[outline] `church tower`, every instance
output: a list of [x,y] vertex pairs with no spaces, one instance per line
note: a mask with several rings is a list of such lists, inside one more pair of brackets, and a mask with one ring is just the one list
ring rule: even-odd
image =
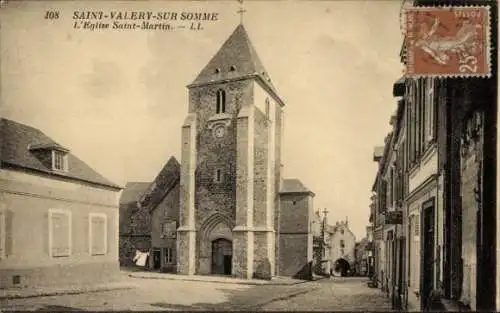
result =
[[250,41],[244,26],[240,24],[189,86],[189,111],[182,128],[181,183],[181,193],[178,235],[178,272],[182,274],[224,274],[249,279],[253,277],[267,278],[275,275],[277,231],[279,206],[279,192],[281,177],[281,152],[283,109],[284,105]]

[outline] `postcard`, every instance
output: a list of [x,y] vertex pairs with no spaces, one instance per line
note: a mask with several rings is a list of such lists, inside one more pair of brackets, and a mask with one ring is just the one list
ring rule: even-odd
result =
[[500,257],[498,153],[498,6],[495,0],[335,0],[89,1],[0,1],[0,8],[0,311],[48,310],[53,311],[193,311],[423,311],[500,311]]

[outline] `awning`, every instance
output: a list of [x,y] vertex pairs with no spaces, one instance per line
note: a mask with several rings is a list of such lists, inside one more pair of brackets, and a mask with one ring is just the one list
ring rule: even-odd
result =
[[402,77],[394,83],[393,88],[393,96],[396,97],[400,97],[404,95],[405,91],[405,84],[406,78],[404,77]]

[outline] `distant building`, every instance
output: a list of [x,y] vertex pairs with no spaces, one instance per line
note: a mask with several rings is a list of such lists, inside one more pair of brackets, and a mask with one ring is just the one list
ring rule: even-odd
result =
[[354,266],[355,260],[355,245],[356,239],[354,235],[348,226],[348,220],[337,222],[334,226],[334,231],[331,237],[330,242],[331,247],[330,254],[330,259],[332,262],[331,266],[333,271],[344,276],[352,272]]
[[108,282],[119,278],[118,245],[118,201],[121,188],[99,174],[64,147],[57,143],[38,129],[6,119],[0,119],[0,288],[23,287],[34,287],[63,284],[68,285]]
[[120,198],[120,214],[119,233],[120,261],[120,266],[129,266],[134,264],[133,260],[135,256],[136,251],[149,252],[151,245],[151,232],[149,211],[139,208],[138,201],[151,183],[143,182],[130,182],[126,184]]

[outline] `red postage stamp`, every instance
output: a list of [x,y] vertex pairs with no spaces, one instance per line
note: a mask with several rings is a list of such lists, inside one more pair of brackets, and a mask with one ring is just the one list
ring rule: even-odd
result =
[[490,30],[489,7],[414,7],[406,11],[406,36],[405,40],[406,56],[406,75],[411,76],[437,76],[448,77],[452,76],[473,77],[485,77],[490,76]]

